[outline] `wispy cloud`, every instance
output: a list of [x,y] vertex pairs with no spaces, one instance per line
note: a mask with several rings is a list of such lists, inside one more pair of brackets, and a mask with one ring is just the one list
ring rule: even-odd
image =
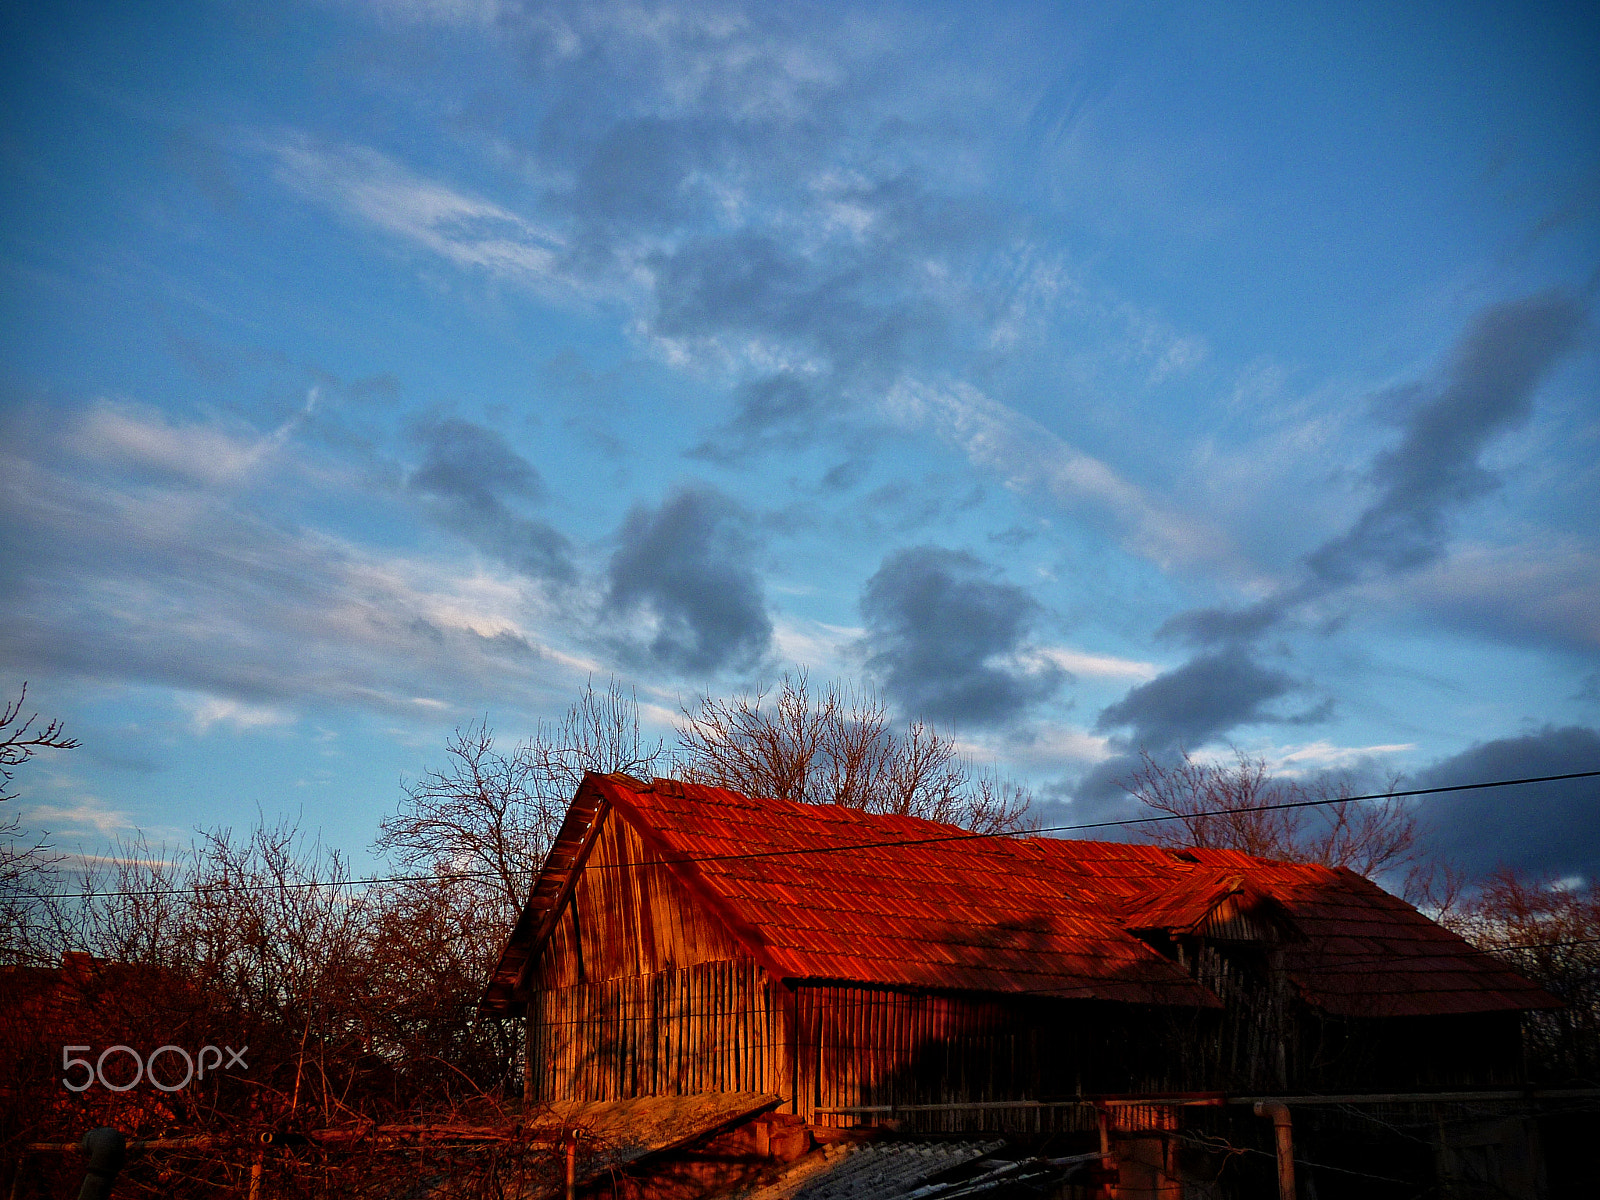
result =
[[277,177],[284,185],[462,267],[537,286],[573,284],[557,267],[562,241],[558,235],[493,202],[416,174],[382,153],[364,146],[322,145],[304,137],[290,137],[270,147],[278,163]]
[[1038,646],[1028,652],[1029,656],[1048,661],[1075,676],[1103,679],[1123,679],[1148,680],[1160,673],[1160,668],[1153,663],[1097,654],[1062,646]]
[[277,514],[264,520],[242,498],[192,494],[194,489],[83,469],[81,458],[52,463],[0,451],[0,504],[8,514],[0,538],[12,569],[6,596],[8,619],[0,629],[0,654],[16,671],[157,683],[204,697],[192,709],[198,728],[258,726],[306,706],[331,703],[415,716],[414,696],[440,697],[471,710],[487,691],[512,705],[572,679],[572,667],[550,650],[541,631],[561,624],[531,581],[486,565],[370,551]]
[[1099,459],[1082,452],[1034,420],[986,396],[976,388],[956,380],[937,387],[903,378],[888,393],[883,404],[891,417],[904,425],[930,427],[941,439],[961,449],[973,463],[999,473],[1008,486],[1020,491],[1044,493],[1067,508],[1093,511],[1122,533],[1130,549],[1165,566],[1217,561],[1226,557],[1229,549],[1219,531],[1182,514],[1165,509]]
[[48,830],[52,835],[83,834],[92,833],[108,838],[133,830],[136,825],[125,811],[108,806],[101,798],[91,795],[80,795],[64,803],[29,804],[24,809],[22,815],[28,827],[37,830]]
[[311,388],[304,408],[268,434],[223,429],[211,424],[178,423],[155,408],[126,401],[102,400],[77,421],[70,438],[76,449],[89,458],[212,486],[242,482],[265,464],[316,406],[317,388]]
[[238,732],[292,724],[296,719],[292,713],[278,707],[250,704],[217,696],[197,696],[186,700],[185,707],[189,710],[191,727],[195,733],[203,735],[219,724],[229,726]]
[[1290,775],[1358,767],[1379,756],[1402,754],[1415,749],[1415,743],[1378,744],[1363,746],[1340,746],[1326,740],[1292,746],[1285,746],[1262,752],[1262,757],[1272,772]]

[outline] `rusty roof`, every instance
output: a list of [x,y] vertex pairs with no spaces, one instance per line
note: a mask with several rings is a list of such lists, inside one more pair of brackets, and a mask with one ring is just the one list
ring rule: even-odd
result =
[[586,828],[609,811],[638,828],[693,893],[710,899],[749,953],[780,978],[1152,1004],[1216,1007],[1219,999],[1132,930],[1193,928],[1227,895],[1268,902],[1287,916],[1301,936],[1280,946],[1290,977],[1306,1000],[1336,1014],[1393,1016],[1479,1012],[1550,1007],[1556,1000],[1368,880],[1346,870],[1254,858],[1239,852],[1033,837],[980,837],[960,828],[914,818],[765,798],[675,781],[587,776],[483,1001],[487,1011],[516,1011],[511,992],[523,962],[536,951]]

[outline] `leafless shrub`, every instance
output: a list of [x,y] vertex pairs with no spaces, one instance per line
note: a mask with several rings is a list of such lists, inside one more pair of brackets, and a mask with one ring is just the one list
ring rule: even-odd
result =
[[687,781],[723,787],[749,795],[778,797],[805,803],[831,803],[875,813],[901,814],[961,825],[983,832],[1021,832],[1033,827],[1027,815],[1032,798],[1022,786],[977,771],[951,740],[920,720],[909,722],[903,734],[892,728],[887,707],[876,696],[833,682],[813,696],[805,671],[783,675],[773,695],[764,688],[724,700],[705,696],[694,707],[684,707],[678,729],[677,772]]

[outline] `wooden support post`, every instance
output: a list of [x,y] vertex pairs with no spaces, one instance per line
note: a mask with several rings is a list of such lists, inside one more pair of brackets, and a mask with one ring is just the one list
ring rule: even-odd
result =
[[536,1012],[536,1002],[531,996],[528,1002],[524,1026],[524,1058],[522,1074],[523,1090],[523,1109],[526,1114],[533,1107]]
[[565,1200],[575,1200],[575,1185],[576,1129],[568,1133],[565,1138]]
[[[1117,1166],[1117,1159],[1112,1147],[1110,1135],[1110,1107],[1098,1102],[1095,1107],[1097,1129],[1098,1133],[1102,1168],[1108,1171],[1114,1171]],[[1105,1189],[1105,1195],[1111,1200],[1115,1200],[1118,1190],[1116,1184],[1108,1184]]]

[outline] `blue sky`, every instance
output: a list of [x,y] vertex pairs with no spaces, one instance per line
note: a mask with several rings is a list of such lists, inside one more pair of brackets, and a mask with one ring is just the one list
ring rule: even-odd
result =
[[[1580,5],[526,5],[503,0],[12,5],[1,27],[0,683],[66,723],[84,746],[29,765],[18,806],[62,848],[98,849],[138,828],[157,841],[287,811],[362,862],[377,821],[459,724],[485,716],[508,742],[562,712],[586,679],[622,678],[660,732],[696,693],[729,693],[795,666],[873,686],[899,712],[951,728],[973,754],[1033,783],[1052,822],[1124,813],[1116,783],[1139,752],[1258,753],[1283,772],[1432,783],[1600,767],[1600,435],[1594,305],[1600,260],[1600,17]],[[1600,802],[1590,785],[1429,802],[1431,836],[1466,865],[1592,875],[1600,865]]]

